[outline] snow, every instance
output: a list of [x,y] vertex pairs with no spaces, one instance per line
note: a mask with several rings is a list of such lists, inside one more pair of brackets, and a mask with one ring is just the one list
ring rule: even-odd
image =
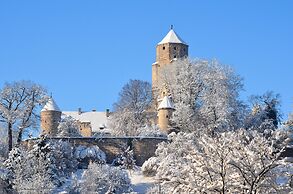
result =
[[158,108],[158,110],[163,109],[168,109],[166,108],[171,109],[175,109],[173,104],[170,98],[171,97],[165,96],[160,104]]
[[168,33],[163,39],[162,41],[158,43],[158,45],[168,43],[179,43],[188,45],[175,33],[175,32],[172,28]]
[[90,111],[88,112],[81,112],[81,113],[77,111],[63,111],[62,114],[66,116],[70,116],[75,119],[80,121],[81,122],[89,122],[91,123],[92,131],[95,132],[99,132],[103,131],[104,128],[107,128],[108,124],[108,120],[107,113],[105,112]]
[[104,152],[100,150],[98,146],[93,146],[89,147],[83,146],[78,146],[76,149],[75,154],[78,159],[91,158],[96,159],[101,161],[105,161],[106,160],[106,156]]
[[60,113],[60,110],[58,106],[55,102],[53,98],[51,97],[50,97],[47,102],[46,104],[41,111],[41,112],[46,111],[59,111]]
[[135,170],[128,170],[128,172],[131,182],[131,186],[134,192],[136,192],[140,194],[145,194],[149,188],[155,185],[156,184],[156,180],[152,177],[145,177],[142,173],[141,169],[139,168]]

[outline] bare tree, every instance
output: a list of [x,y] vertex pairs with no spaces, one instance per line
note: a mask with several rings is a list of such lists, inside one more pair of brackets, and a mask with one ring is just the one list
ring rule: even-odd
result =
[[33,128],[37,126],[39,119],[38,108],[45,103],[46,96],[46,90],[41,86],[30,81],[19,81],[11,83],[6,83],[0,92],[0,121],[6,125],[8,134],[8,146],[9,152],[12,148],[13,142],[12,135],[13,129],[16,129],[18,134],[17,137],[17,142],[21,141],[24,130],[28,128]]
[[114,112],[111,117],[111,121],[113,129],[120,135],[135,135],[134,131],[146,124],[148,121],[148,115],[147,111],[150,107],[152,98],[151,85],[149,82],[138,80],[131,80],[125,85],[124,85],[120,93],[119,92],[119,97],[118,101],[114,105]]

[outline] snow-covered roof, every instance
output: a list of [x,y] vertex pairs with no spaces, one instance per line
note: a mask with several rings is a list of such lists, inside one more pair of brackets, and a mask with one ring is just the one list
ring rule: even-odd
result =
[[45,105],[41,111],[41,112],[46,111],[57,111],[61,112],[58,106],[55,102],[53,98],[51,97],[50,97]]
[[173,104],[170,98],[171,97],[165,96],[162,101],[159,105],[158,110],[163,109],[168,109],[166,108],[171,109],[175,109]]
[[91,111],[87,112],[69,111],[63,111],[62,114],[64,116],[70,116],[75,119],[81,122],[89,122],[91,123],[92,131],[95,132],[99,132],[101,131],[100,128],[107,128],[108,122],[107,112],[103,112]]
[[180,43],[188,45],[175,33],[175,32],[172,28],[168,33],[162,40],[162,41],[158,43],[158,45],[166,43]]

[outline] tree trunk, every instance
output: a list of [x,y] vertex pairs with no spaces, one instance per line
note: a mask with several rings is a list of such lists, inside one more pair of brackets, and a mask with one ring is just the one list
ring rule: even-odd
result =
[[22,140],[23,129],[21,127],[18,132],[17,143],[19,144]]
[[12,123],[10,122],[8,122],[8,151],[11,151],[12,149]]

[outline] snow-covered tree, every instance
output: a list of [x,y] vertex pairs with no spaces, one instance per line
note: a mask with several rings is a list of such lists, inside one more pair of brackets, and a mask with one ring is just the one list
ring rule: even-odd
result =
[[242,89],[242,80],[230,67],[223,65],[216,61],[212,61],[181,59],[166,67],[162,72],[162,79],[165,83],[172,98],[176,109],[173,114],[173,123],[183,131],[207,130],[211,132],[234,129],[242,125],[244,115],[246,110],[244,105],[239,99],[239,93]]
[[50,140],[47,142],[49,145],[51,150],[52,158],[54,158],[54,161],[52,161],[55,165],[58,170],[58,176],[64,178],[65,178],[71,175],[71,173],[77,170],[78,165],[78,161],[75,155],[74,148],[71,143],[70,143],[63,140],[56,141]]
[[58,169],[56,166],[55,158],[53,156],[49,144],[46,144],[44,140],[41,140],[35,144],[31,150],[27,151],[21,148],[14,148],[9,154],[9,158],[5,162],[6,167],[9,171],[9,177],[14,189],[15,189],[20,193],[41,193],[39,192],[49,193],[53,191],[60,182],[60,178],[58,175]]
[[270,129],[270,131],[277,129],[281,116],[279,112],[280,100],[280,96],[277,94],[275,94],[271,91],[269,91],[262,95],[254,95],[250,97],[250,101],[252,105],[252,110],[250,114],[247,118],[246,120],[246,124],[245,128],[252,130],[258,130],[261,132],[266,132],[263,130],[268,129]]
[[130,149],[130,147],[127,147],[127,149],[123,151],[124,152],[119,155],[118,155],[116,159],[115,158],[112,164],[116,166],[120,166],[125,169],[129,169],[132,170],[134,169],[136,165],[135,166],[135,161],[133,153],[133,150]]
[[82,178],[81,191],[83,193],[126,193],[131,191],[130,185],[130,180],[126,171],[118,167],[116,167],[105,165],[98,164],[94,163],[90,163],[87,170],[84,173]]
[[30,81],[18,81],[20,82],[6,83],[0,92],[0,122],[4,123],[7,128],[8,136],[8,147],[10,151],[13,145],[12,138],[12,132],[14,128],[18,133],[17,138],[17,142],[20,142],[22,139],[22,135],[25,129],[32,128],[36,129],[38,125],[39,117],[39,112],[37,111],[40,106],[45,103],[46,96],[45,98],[46,93],[45,89],[41,86]]
[[114,105],[114,111],[110,117],[111,123],[111,127],[114,131],[114,135],[125,135],[129,136],[133,135],[137,135],[137,131],[140,127],[144,126],[149,123],[149,117],[153,116],[148,111],[151,105],[152,93],[151,86],[149,82],[138,80],[130,80],[127,84],[123,86],[123,87],[119,94],[119,99]]
[[63,117],[61,121],[58,126],[57,136],[60,137],[81,137],[81,135],[79,129],[78,121],[74,119],[71,117]]
[[199,136],[195,133],[178,133],[177,135],[173,133],[169,135],[170,141],[161,143],[156,151],[156,158],[151,158],[144,164],[142,169],[145,173],[156,172],[156,177],[160,182],[161,189],[166,193],[276,193],[280,191],[285,192],[289,192],[288,182],[283,185],[277,184],[277,178],[283,176],[289,175],[279,170],[284,163],[278,160],[281,150],[277,150],[272,146],[272,142],[256,131],[238,130],[234,132],[217,133],[212,137],[203,133]]

